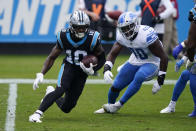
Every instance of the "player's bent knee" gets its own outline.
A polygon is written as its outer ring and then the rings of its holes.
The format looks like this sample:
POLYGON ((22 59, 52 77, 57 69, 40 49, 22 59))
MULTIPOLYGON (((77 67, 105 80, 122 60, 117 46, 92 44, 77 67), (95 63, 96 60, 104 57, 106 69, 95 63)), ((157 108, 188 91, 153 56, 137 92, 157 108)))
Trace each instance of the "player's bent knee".
POLYGON ((68 113, 72 111, 71 110, 76 106, 76 103, 72 103, 74 104, 68 106, 64 106, 61 108, 64 113, 68 113))
POLYGON ((186 70, 182 72, 181 75, 181 79, 184 80, 188 80, 189 78, 190 72, 187 70, 186 70))

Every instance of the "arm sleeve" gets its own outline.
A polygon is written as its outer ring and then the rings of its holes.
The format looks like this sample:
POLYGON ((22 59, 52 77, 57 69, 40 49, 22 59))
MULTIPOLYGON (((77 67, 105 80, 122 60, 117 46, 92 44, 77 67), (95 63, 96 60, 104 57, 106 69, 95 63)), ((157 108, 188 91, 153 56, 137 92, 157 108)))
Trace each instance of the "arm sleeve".
POLYGON ((163 4, 166 8, 165 11, 163 11, 160 15, 161 19, 166 19, 167 18, 174 13, 175 13, 175 10, 172 4, 169 0, 163 0, 160 2, 163 2, 163 4))

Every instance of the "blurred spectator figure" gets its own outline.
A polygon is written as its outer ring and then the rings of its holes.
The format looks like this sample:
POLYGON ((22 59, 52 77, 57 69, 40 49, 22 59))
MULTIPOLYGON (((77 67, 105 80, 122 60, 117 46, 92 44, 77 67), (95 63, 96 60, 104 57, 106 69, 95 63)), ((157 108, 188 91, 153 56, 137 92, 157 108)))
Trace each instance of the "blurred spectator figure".
MULTIPOLYGON (((108 40, 106 41, 115 40, 116 35, 116 23, 115 25, 117 18, 115 21, 115 18, 110 18, 110 14, 112 17, 115 12, 111 13, 113 12, 107 7, 107 0, 78 0, 78 7, 79 9, 84 11, 90 16, 91 20, 90 28, 99 32, 100 32, 102 40, 108 40), (107 14, 108 12, 109 14, 109 15, 107 14)), ((117 14, 115 15, 119 16, 121 14, 120 12, 116 12, 117 14)))
POLYGON ((164 49, 167 54, 172 54, 172 50, 178 43, 178 38, 177 34, 176 21, 178 19, 179 15, 178 5, 177 0, 169 0, 171 1, 173 6, 175 10, 175 11, 172 16, 171 16, 164 20, 165 26, 165 33, 163 38, 163 42, 165 46, 164 49))
POLYGON ((154 27, 155 30, 158 34, 159 38, 163 43, 163 34, 165 33, 164 20, 165 19, 172 15, 174 11, 174 7, 173 7, 171 2, 168 0, 141 0, 140 6, 141 10, 138 15, 140 15, 142 17, 141 21, 141 25, 147 25, 151 27, 154 27))

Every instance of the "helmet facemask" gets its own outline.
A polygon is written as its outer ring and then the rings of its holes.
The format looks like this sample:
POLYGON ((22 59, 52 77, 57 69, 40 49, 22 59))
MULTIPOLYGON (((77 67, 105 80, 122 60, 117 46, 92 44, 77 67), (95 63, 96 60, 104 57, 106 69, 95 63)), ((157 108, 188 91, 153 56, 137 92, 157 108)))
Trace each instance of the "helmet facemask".
POLYGON ((88 31, 89 26, 87 25, 72 25, 71 28, 71 32, 78 38, 83 38, 86 34, 88 31))
POLYGON ((136 24, 134 23, 130 24, 125 26, 119 27, 120 32, 124 35, 123 36, 127 38, 128 39, 132 39, 134 35, 138 32, 137 29, 136 24))

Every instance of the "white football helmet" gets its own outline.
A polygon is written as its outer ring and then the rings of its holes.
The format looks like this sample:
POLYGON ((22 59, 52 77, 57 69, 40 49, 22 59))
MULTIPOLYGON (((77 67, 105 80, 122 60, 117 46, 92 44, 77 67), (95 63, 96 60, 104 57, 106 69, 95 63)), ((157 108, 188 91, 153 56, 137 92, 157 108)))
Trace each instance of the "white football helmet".
POLYGON ((89 28, 90 24, 90 20, 87 14, 83 11, 78 10, 74 12, 73 13, 70 18, 70 29, 71 33, 72 33, 78 38, 83 38, 87 32, 89 28))
POLYGON ((118 23, 117 26, 119 30, 125 38, 129 39, 129 40, 133 38, 133 36, 137 34, 139 29, 138 26, 138 19, 137 15, 136 15, 132 12, 126 12, 122 14, 121 14, 118 19, 118 23))

